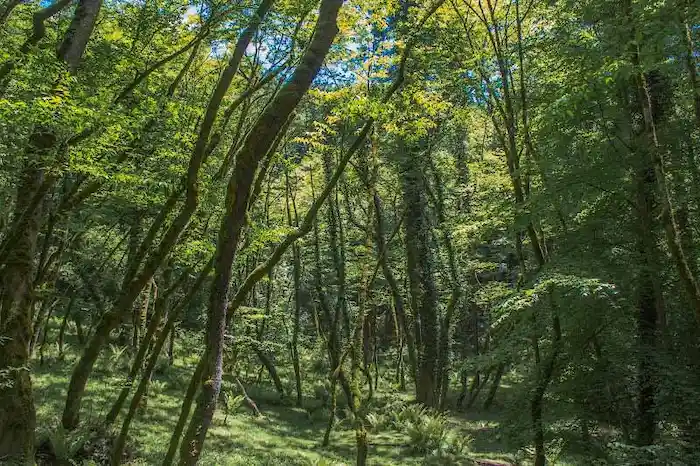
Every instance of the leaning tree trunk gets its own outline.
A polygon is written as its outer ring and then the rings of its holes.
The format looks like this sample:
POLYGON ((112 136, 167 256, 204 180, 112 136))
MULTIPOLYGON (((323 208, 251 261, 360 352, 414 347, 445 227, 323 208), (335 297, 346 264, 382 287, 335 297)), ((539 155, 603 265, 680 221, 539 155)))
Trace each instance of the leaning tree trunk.
MULTIPOLYGON (((245 298, 255 284, 277 264, 290 245, 308 233, 313 227, 316 238, 318 238, 316 216, 319 210, 336 186, 345 168, 354 154, 360 150, 375 122, 374 118, 369 118, 351 146, 339 162, 335 172, 319 197, 315 198, 311 207, 304 217, 299 228, 286 236, 265 262, 254 269, 245 279, 244 283, 239 287, 228 308, 226 318, 228 323, 236 310, 243 302, 245 298)), ((163 464, 170 464, 178 444, 179 438, 190 409, 191 402, 200 380, 207 361, 202 358, 192 379, 181 412, 178 424, 171 438, 170 447, 163 464)), ((406 61, 414 44, 410 41, 402 54, 401 63, 396 78, 383 97, 382 102, 386 103, 401 86, 404 80, 406 61)), ((422 26, 442 2, 438 1, 424 18, 420 24, 422 26)), ((317 264, 319 253, 318 248, 316 248, 317 264)), ((343 375, 342 370, 339 375, 343 381, 343 375)), ((335 4, 336 13, 340 6, 335 4)))
POLYGON ((57 51, 58 56, 64 60, 72 74, 76 72, 80 64, 84 52, 95 25, 102 4, 102 0, 80 0, 74 14, 71 22, 57 51))
POLYGON ((489 410, 493 403, 503 375, 505 371, 506 365, 501 362, 498 367, 491 386, 488 393, 487 397, 483 405, 484 410, 489 410))
POLYGON ((44 349, 48 338, 48 334, 50 329, 50 322, 56 303, 54 303, 49 309, 44 322, 42 334, 41 338, 41 342, 35 344, 39 344, 39 351, 40 365, 44 365, 44 349))
POLYGON ((261 347, 257 345, 253 347, 253 351, 257 354, 258 358, 267 371, 277 391, 282 399, 284 399, 285 395, 284 386, 275 366, 271 356, 264 351, 261 347))
POLYGON ((225 212, 218 238, 215 266, 215 275, 211 291, 206 332, 205 368, 196 408, 180 449, 180 465, 191 465, 198 461, 206 435, 214 414, 221 384, 225 329, 227 320, 228 294, 231 276, 231 269, 245 221, 248 204, 257 168, 278 137, 279 133, 310 86, 321 67, 338 31, 336 20, 343 0, 322 0, 316 27, 313 37, 296 70, 250 131, 236 157, 234 171, 228 185, 225 212))
MULTIPOLYGON (((166 293, 160 299, 156 299, 155 311, 147 330, 139 346, 124 384, 118 396, 107 415, 105 421, 105 426, 111 426, 117 418, 133 384, 134 379, 142 367, 147 354, 147 350, 151 347, 153 339, 159 326, 164 313, 168 304, 166 293)), ((161 331, 161 335, 159 338, 166 342, 168 333, 174 325, 174 319, 168 319, 168 324, 161 331)))
POLYGON ((208 103, 206 113, 200 126, 197 140, 190 159, 185 181, 185 201, 182 209, 172 222, 163 236, 157 249, 148 259, 141 272, 125 286, 109 311, 104 314, 94 334, 74 370, 71 377, 62 418, 63 427, 70 430, 78 426, 80 408, 86 385, 99 354, 108 341, 110 332, 120 324, 144 287, 151 279, 189 225, 189 221, 196 211, 199 201, 199 171, 209 154, 207 149, 222 101, 237 72, 245 51, 260 23, 272 5, 273 0, 263 0, 247 28, 241 33, 232 56, 220 77, 216 87, 208 103))
MULTIPOLYGON (((34 312, 32 330, 32 336, 30 340, 29 353, 30 357, 34 355, 35 350, 38 343, 44 330, 42 325, 46 322, 45 316, 50 314, 54 304, 51 299, 47 298, 43 299, 38 307, 38 311, 34 312)), ((36 311, 36 302, 33 302, 31 306, 36 311)))
MULTIPOLYGON (((112 464, 119 464, 123 454, 124 445, 125 446, 130 425, 145 394, 152 374, 156 366, 160 354, 167 339, 169 331, 172 329, 178 317, 179 313, 172 313, 163 329, 162 328, 153 347, 146 366, 143 371, 138 385, 130 403, 128 412, 124 419, 118 436, 114 443, 111 454, 112 460, 112 464)), ((145 339, 141 345, 147 346, 148 342, 145 339)), ((120 406, 115 410, 113 407, 113 412, 119 413, 120 406)))

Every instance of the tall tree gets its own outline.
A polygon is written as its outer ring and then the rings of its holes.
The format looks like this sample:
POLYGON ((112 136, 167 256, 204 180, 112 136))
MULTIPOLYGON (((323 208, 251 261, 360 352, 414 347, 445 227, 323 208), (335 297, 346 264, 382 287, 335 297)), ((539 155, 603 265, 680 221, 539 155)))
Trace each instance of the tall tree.
POLYGON ((251 130, 237 154, 233 174, 229 180, 225 205, 225 214, 220 228, 214 270, 215 276, 210 294, 206 340, 205 365, 200 392, 192 419, 183 439, 180 455, 180 464, 196 464, 215 410, 221 383, 225 327, 232 265, 245 221, 251 189, 257 169, 288 119, 312 83, 321 67, 338 31, 336 23, 342 0, 322 0, 313 37, 294 73, 251 130))

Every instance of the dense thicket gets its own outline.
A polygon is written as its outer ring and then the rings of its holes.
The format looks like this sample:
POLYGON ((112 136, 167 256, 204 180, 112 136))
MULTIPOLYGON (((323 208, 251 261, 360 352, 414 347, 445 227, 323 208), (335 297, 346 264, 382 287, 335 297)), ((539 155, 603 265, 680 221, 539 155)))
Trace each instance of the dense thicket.
POLYGON ((329 408, 323 445, 329 445, 342 405, 347 407, 355 437, 357 465, 371 461, 369 432, 376 421, 378 392, 411 392, 423 406, 449 413, 506 406, 500 434, 538 466, 564 450, 580 453, 583 464, 698 464, 700 437, 700 292, 697 238, 700 225, 700 83, 698 62, 700 9, 693 0, 556 0, 434 0, 240 0, 224 2, 61 0, 43 2, 3 0, 0 15, 0 461, 33 462, 38 400, 31 379, 37 365, 65 363, 64 351, 77 352, 62 395, 61 430, 84 428, 83 403, 107 348, 127 348, 130 362, 100 423, 110 432, 110 463, 122 463, 133 419, 145 410, 149 384, 158 365, 174 366, 174 347, 202 338, 185 370, 191 374, 163 463, 197 464, 226 379, 258 410, 241 383, 242 372, 264 370, 284 403, 302 407, 314 396, 329 408), (63 348, 67 332, 77 338, 76 347, 63 348))

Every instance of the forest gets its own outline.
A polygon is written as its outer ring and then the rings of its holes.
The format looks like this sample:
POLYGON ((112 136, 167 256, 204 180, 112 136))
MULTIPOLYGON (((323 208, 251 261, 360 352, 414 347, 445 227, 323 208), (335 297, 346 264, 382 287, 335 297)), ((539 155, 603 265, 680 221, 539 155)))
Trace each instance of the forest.
POLYGON ((700 465, 700 109, 700 2, 687 0, 0 0, 0 465, 467 465, 471 466, 700 465))

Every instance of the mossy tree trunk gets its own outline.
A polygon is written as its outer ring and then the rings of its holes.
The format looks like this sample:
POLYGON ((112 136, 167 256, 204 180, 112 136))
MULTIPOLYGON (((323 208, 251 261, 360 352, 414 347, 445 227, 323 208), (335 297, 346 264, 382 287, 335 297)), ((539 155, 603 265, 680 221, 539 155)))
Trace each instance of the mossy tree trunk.
MULTIPOLYGON (((278 138, 281 131, 318 73, 338 31, 336 20, 343 0, 322 0, 314 34, 299 64, 293 74, 267 108, 251 130, 236 155, 234 169, 228 185, 224 215, 219 233, 215 258, 215 273, 210 295, 206 333, 205 368, 197 404, 180 449, 180 465, 194 465, 198 460, 215 411, 221 385, 225 329, 227 321, 228 295, 231 276, 231 269, 244 225, 256 173, 259 165, 278 138)), ((269 7, 256 16, 262 17, 269 7)))
POLYGON ((403 201, 409 221, 405 222, 406 250, 406 260, 412 308, 419 321, 416 331, 416 340, 418 344, 418 354, 416 384, 416 399, 427 407, 436 407, 439 400, 438 360, 439 354, 438 303, 437 288, 433 277, 434 269, 434 259, 431 247, 431 238, 426 195, 425 179, 423 175, 424 165, 419 152, 400 140, 398 149, 402 174, 403 201))
POLYGON ((14 216, 21 219, 20 231, 4 258, 5 267, 0 278, 2 286, 2 300, 0 304, 0 372, 5 380, 0 382, 0 457, 25 462, 32 462, 34 446, 34 432, 36 421, 29 365, 29 352, 32 336, 32 320, 34 265, 38 236, 43 214, 40 204, 28 216, 26 212, 33 197, 40 189, 45 177, 41 162, 56 144, 56 137, 51 130, 33 133, 26 156, 27 162, 21 182, 18 187, 14 216))
MULTIPOLYGON (((301 408, 303 400, 301 371, 299 358, 298 343, 300 330, 301 312, 301 258, 299 245, 295 242, 292 246, 293 264, 294 310, 292 337, 290 345, 295 380, 296 396, 296 405, 301 408)), ((297 228, 299 227, 297 210, 289 180, 289 173, 285 171, 286 199, 286 211, 288 224, 297 228)))
MULTIPOLYGON (((181 235, 186 229, 199 204, 199 171, 209 155, 210 138, 223 100, 237 72, 245 51, 260 23, 272 4, 272 0, 264 0, 246 30, 241 33, 230 60, 221 75, 209 100, 205 115, 199 127, 198 137, 191 155, 184 183, 185 198, 183 207, 166 229, 156 249, 147 259, 143 267, 131 277, 127 273, 124 286, 109 311, 104 313, 94 333, 72 373, 62 417, 62 426, 70 431, 78 426, 80 408, 86 385, 98 356, 108 341, 111 331, 122 322, 130 310, 138 296, 160 267, 179 240, 181 235)), ((141 243, 141 251, 145 252, 145 246, 151 242, 160 228, 154 228, 157 223, 164 223, 171 206, 166 203, 160 214, 161 222, 155 222, 145 239, 141 243)), ((180 190, 175 190, 170 198, 177 200, 180 190)))

